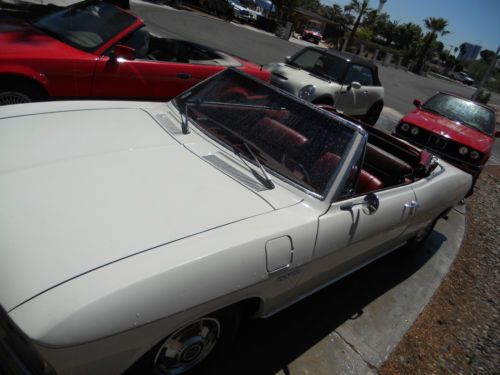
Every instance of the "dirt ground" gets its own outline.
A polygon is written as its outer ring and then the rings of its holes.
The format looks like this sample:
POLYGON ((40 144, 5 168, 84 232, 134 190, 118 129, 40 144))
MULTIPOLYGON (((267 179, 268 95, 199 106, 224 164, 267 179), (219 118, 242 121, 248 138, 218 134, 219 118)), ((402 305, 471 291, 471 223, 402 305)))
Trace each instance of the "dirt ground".
POLYGON ((440 287, 415 323, 379 371, 380 375, 410 374, 500 374, 500 224, 500 167, 488 167, 481 175, 475 189, 474 195, 466 201, 466 233, 459 253, 440 287))

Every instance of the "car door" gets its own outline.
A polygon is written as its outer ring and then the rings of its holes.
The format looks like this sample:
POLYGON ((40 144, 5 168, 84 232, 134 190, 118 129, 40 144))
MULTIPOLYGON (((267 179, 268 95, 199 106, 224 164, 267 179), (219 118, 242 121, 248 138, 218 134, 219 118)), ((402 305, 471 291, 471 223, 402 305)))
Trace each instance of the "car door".
POLYGON ((196 64, 189 63, 188 57, 182 61, 168 61, 169 52, 160 50, 158 54, 152 55, 149 51, 149 44, 152 37, 145 28, 140 28, 121 41, 119 45, 124 45, 133 49, 134 58, 122 58, 116 53, 117 47, 111 49, 100 58, 96 65, 93 82, 93 95, 97 97, 143 99, 158 99, 163 100, 172 98, 204 79, 224 69, 220 66, 196 64))
POLYGON ((413 213, 411 206, 414 202, 415 196, 410 186, 400 186, 393 188, 387 189, 376 192, 379 203, 378 209, 372 213, 368 212, 367 206, 363 203, 367 195, 361 195, 348 199, 332 203, 327 212, 319 217, 319 224, 317 238, 312 260, 305 268, 298 288, 302 291, 314 290, 335 280, 359 268, 403 243, 402 237, 410 223, 413 213))
POLYGON ((361 115, 366 114, 370 107, 376 100, 373 88, 374 82, 374 78, 371 69, 365 66, 357 64, 351 64, 342 82, 342 86, 335 104, 336 108, 341 110, 350 115, 361 115), (358 82, 362 86, 357 88, 351 84, 354 82, 358 82))

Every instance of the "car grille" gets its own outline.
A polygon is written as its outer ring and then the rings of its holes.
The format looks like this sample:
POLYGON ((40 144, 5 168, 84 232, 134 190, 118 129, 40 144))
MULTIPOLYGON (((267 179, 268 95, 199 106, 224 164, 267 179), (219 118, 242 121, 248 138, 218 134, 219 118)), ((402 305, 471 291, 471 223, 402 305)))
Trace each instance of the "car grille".
POLYGON ((447 146, 448 142, 445 138, 438 136, 434 134, 430 134, 428 138, 427 143, 430 147, 435 148, 437 148, 443 150, 447 146))
POLYGON ((469 154, 463 155, 459 154, 459 150, 463 145, 453 140, 427 131, 421 128, 419 134, 415 136, 408 131, 404 133, 397 125, 396 133, 412 143, 413 143, 420 147, 428 149, 447 159, 456 163, 460 163, 460 165, 466 164, 472 167, 480 165, 484 154, 480 154, 479 158, 474 160, 470 158, 469 154))

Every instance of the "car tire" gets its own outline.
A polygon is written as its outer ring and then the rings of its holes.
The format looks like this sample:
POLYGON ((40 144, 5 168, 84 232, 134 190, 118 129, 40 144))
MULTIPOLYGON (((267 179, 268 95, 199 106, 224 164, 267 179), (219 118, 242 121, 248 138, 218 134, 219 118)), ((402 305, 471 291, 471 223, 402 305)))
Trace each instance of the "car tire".
POLYGON ((227 360, 223 359, 228 352, 236 335, 240 317, 240 309, 236 306, 232 306, 192 321, 172 333, 152 348, 126 372, 127 375, 147 373, 161 375, 190 375, 210 373, 216 373, 216 367, 227 360))
POLYGON ((46 99, 46 95, 39 89, 34 86, 20 83, 22 84, 9 84, 5 86, 0 87, 0 105, 19 104, 33 102, 42 101, 46 99))
POLYGON ((364 115, 365 122, 371 125, 375 125, 379 118, 383 108, 383 103, 381 102, 375 102, 370 108, 365 116, 364 115))

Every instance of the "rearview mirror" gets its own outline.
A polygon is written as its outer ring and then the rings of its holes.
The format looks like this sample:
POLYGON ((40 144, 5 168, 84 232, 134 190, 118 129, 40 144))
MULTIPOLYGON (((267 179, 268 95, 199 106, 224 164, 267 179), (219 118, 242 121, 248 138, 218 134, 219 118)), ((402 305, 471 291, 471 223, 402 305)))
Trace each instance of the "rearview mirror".
POLYGON ((413 103, 416 108, 420 108, 422 104, 420 100, 418 99, 414 99, 413 103))
POLYGON ((115 46, 112 56, 115 59, 121 58, 125 60, 134 60, 135 58, 135 49, 131 47, 119 44, 115 46))

